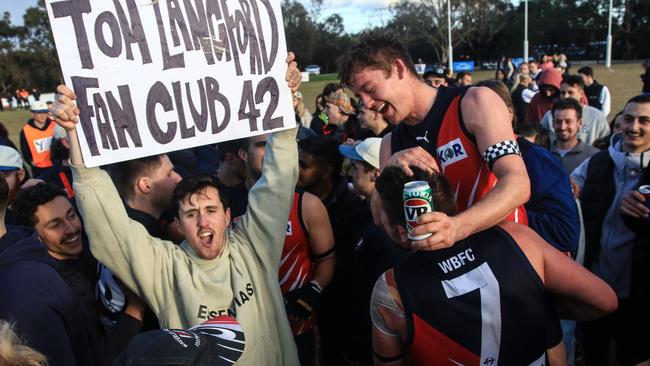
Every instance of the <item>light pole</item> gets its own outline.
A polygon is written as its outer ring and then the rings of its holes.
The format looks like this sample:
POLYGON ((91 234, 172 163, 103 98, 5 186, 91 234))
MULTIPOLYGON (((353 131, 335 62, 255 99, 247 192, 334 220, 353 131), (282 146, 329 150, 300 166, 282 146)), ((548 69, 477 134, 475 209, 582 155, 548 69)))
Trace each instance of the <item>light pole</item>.
POLYGON ((529 56, 528 32, 528 0, 523 1, 525 2, 524 10, 525 8, 524 27, 524 45, 523 43, 524 51, 523 62, 528 62, 529 56))
POLYGON ((449 64, 448 68, 453 75, 453 53, 451 23, 451 8, 450 6, 451 0, 448 0, 447 4, 448 22, 448 56, 449 64))
POLYGON ((611 69, 611 60, 612 38, 612 28, 613 4, 613 0, 609 0, 609 10, 608 31, 606 49, 606 67, 610 69, 611 69))

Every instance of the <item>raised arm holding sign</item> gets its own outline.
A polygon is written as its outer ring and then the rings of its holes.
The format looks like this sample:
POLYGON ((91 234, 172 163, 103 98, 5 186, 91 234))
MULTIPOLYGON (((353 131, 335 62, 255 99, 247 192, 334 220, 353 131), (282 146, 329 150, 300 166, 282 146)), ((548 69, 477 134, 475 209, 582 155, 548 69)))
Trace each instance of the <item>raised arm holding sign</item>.
MULTIPOLYGON (((297 149, 294 129, 274 132, 269 139, 263 167, 263 176, 249 192, 250 207, 235 230, 227 230, 231 213, 220 198, 222 184, 211 178, 188 178, 180 183, 174 192, 177 207, 176 219, 186 240, 179 246, 151 237, 142 225, 128 218, 117 192, 107 174, 99 168, 84 168, 77 131, 79 110, 74 103, 77 97, 70 89, 61 85, 54 111, 57 123, 67 130, 71 146, 70 154, 78 205, 84 220, 93 255, 105 265, 154 310, 162 326, 168 328, 187 328, 218 315, 232 315, 240 322, 246 338, 246 344, 238 365, 297 365, 298 361, 278 282, 277 275, 292 195, 298 172, 297 149)), ((290 66, 285 79, 294 90, 300 85, 300 75, 291 54, 287 60, 290 66)))
POLYGON ((281 55, 287 54, 279 2, 266 0, 257 1, 183 0, 156 1, 148 0, 47 0, 47 7, 65 82, 75 93, 80 122, 79 137, 86 166, 95 166, 294 127, 291 92, 281 86, 286 70, 281 55))

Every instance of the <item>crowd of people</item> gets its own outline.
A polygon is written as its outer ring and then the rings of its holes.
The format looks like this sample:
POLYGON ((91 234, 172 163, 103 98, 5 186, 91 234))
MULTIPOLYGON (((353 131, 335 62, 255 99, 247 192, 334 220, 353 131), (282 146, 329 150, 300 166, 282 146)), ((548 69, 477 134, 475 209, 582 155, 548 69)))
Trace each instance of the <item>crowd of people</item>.
POLYGON ((287 83, 293 94, 296 128, 93 168, 84 167, 77 132, 76 94, 61 84, 54 105, 36 102, 29 107, 33 116, 21 130, 19 150, 6 136, 0 139, 0 287, 0 364, 15 365, 308 365, 609 365, 611 349, 620 365, 650 365, 650 275, 649 193, 639 188, 650 184, 650 96, 647 92, 629 100, 622 111, 611 111, 611 94, 587 65, 572 75, 566 59, 547 57, 515 66, 504 57, 494 78, 474 84, 469 71, 451 77, 443 67, 418 76, 408 51, 390 34, 368 33, 338 59, 340 83, 328 84, 316 98, 312 115, 300 90, 300 74, 292 54, 288 55, 287 83), (427 182, 432 210, 417 217, 405 217, 404 186, 413 181, 427 182))

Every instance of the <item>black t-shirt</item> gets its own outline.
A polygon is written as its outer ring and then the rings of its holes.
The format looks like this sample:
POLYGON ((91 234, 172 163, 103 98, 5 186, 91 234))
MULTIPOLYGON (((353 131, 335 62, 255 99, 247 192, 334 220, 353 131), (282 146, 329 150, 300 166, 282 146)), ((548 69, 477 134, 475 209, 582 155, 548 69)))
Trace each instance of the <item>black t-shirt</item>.
POLYGON ((229 187, 224 190, 224 194, 228 201, 228 206, 231 212, 231 218, 234 219, 242 215, 246 212, 248 205, 248 189, 246 188, 245 181, 233 187, 229 187))

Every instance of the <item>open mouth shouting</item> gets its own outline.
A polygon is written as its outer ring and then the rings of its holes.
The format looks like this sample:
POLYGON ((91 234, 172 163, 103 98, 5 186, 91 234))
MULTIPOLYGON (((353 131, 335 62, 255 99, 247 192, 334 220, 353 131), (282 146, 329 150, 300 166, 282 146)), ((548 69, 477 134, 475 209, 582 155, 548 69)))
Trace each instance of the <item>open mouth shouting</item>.
POLYGON ((214 237, 214 233, 212 231, 206 230, 200 230, 198 234, 200 244, 206 247, 211 247, 213 244, 214 237))

